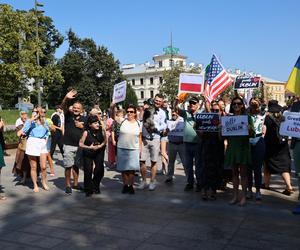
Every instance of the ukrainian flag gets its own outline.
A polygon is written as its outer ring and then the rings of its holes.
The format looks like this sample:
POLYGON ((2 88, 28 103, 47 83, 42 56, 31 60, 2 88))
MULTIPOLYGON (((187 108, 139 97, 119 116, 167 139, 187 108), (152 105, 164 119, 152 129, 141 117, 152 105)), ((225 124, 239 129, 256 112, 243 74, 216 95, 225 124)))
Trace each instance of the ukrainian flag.
POLYGON ((294 93, 299 96, 300 96, 300 55, 290 75, 286 85, 286 89, 294 93))

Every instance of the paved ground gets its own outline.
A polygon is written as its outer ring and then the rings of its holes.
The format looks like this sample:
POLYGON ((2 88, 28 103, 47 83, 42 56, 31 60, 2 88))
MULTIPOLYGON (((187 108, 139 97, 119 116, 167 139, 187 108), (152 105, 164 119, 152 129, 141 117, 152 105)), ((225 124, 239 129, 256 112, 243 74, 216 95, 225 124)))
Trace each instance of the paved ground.
MULTIPOLYGON (((273 179, 272 183, 273 191, 264 191, 262 203, 249 202, 246 207, 230 206, 228 202, 230 198, 230 186, 227 192, 218 193, 218 199, 214 201, 202 201, 199 193, 193 192, 185 193, 183 189, 185 182, 182 167, 178 165, 176 171, 176 179, 173 185, 163 184, 164 176, 158 176, 159 186, 153 193, 147 190, 137 191, 135 195, 124 195, 120 192, 122 187, 120 175, 113 171, 106 171, 101 194, 87 199, 83 193, 75 193, 71 196, 64 195, 63 170, 58 159, 55 167, 56 177, 49 177, 49 185, 51 189, 49 192, 41 190, 38 194, 33 193, 31 187, 18 185, 11 173, 13 157, 6 157, 7 167, 3 169, 2 182, 8 199, 0 202, 0 249, 101 249, 271 249, 300 249, 300 216, 295 216, 290 212, 296 203, 296 194, 290 197, 285 196, 279 193, 284 189, 280 178, 273 179)), ((14 151, 7 151, 13 155, 14 151)), ((80 178, 82 182, 83 173, 80 178)))

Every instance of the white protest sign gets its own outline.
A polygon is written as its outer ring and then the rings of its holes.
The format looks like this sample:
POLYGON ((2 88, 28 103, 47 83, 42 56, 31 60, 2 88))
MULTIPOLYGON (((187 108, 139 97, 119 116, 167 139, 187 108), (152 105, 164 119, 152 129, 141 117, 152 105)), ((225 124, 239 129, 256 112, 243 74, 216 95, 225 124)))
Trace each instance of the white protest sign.
POLYGON ((124 101, 126 97, 126 92, 127 82, 125 81, 123 81, 119 83, 114 85, 113 98, 113 102, 116 103, 124 101))
POLYGON ((179 79, 179 93, 185 92, 188 93, 200 94, 203 92, 204 84, 204 76, 201 74, 182 73, 181 72, 179 79))
POLYGON ((244 136, 249 134, 248 127, 248 116, 246 115, 243 115, 239 116, 227 116, 221 117, 222 131, 222 136, 244 136))
POLYGON ((176 137, 179 136, 183 136, 184 125, 185 127, 184 123, 183 118, 182 120, 176 121, 167 121, 167 126, 169 130, 168 136, 172 136, 176 137))
POLYGON ((285 120, 280 124, 280 128, 279 133, 280 135, 293 137, 300 138, 300 113, 298 112, 284 112, 283 114, 285 118, 285 120))

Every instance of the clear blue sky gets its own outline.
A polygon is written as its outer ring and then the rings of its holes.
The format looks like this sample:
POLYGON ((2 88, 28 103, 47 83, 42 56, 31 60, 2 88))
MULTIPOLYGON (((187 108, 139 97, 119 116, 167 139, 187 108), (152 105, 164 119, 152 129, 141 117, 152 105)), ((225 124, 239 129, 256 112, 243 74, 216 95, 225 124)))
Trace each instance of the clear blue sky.
MULTIPOLYGON (((173 32, 173 44, 180 49, 180 53, 186 55, 190 62, 209 64, 213 52, 219 57, 223 65, 227 68, 246 70, 255 72, 274 79, 286 81, 300 53, 300 0, 253 0, 249 1, 227 0, 204 1, 196 0, 110 0, 40 0, 44 5, 45 14, 52 18, 56 27, 64 36, 69 27, 82 38, 86 37, 94 39, 98 45, 105 45, 122 64, 131 63, 141 63, 152 60, 153 55, 163 53, 162 49, 170 44, 170 33, 173 32)), ((28 10, 34 6, 34 0, 1 0, 1 3, 6 3, 11 5, 16 9, 28 10)), ((67 49, 66 42, 57 52, 57 57, 62 57, 67 49)))

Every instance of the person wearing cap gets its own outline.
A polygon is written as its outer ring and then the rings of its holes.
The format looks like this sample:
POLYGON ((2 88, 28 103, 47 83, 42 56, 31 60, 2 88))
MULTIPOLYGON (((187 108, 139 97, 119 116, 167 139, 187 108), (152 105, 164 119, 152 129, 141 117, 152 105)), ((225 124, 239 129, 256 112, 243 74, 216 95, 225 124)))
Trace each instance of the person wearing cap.
POLYGON ((279 133, 280 124, 282 120, 282 106, 279 105, 277 100, 270 100, 268 103, 268 113, 265 119, 266 133, 264 138, 266 147, 265 160, 264 177, 264 181, 263 188, 270 189, 270 180, 271 174, 280 174, 285 182, 286 188, 282 193, 289 196, 293 191, 291 184, 290 176, 291 168, 291 159, 287 137, 282 137, 279 133))
POLYGON ((183 117, 184 121, 183 141, 184 143, 185 160, 184 165, 187 179, 187 183, 184 189, 185 191, 189 191, 193 190, 194 186, 194 159, 195 161, 195 172, 197 184, 196 185, 196 191, 199 192, 201 191, 201 163, 200 159, 201 155, 201 141, 194 129, 195 123, 195 114, 201 113, 199 101, 199 98, 193 95, 189 100, 188 110, 180 109, 178 106, 178 98, 175 104, 175 110, 178 112, 179 116, 183 117))
POLYGON ((154 105, 149 104, 149 108, 145 110, 143 121, 142 132, 142 146, 141 155, 140 159, 142 180, 138 188, 139 189, 145 189, 147 186, 146 176, 147 172, 146 164, 146 160, 150 157, 151 163, 151 177, 149 186, 149 190, 151 191, 155 190, 156 186, 157 163, 160 153, 160 143, 161 133, 167 128, 166 119, 166 114, 161 108, 162 103, 164 98, 162 94, 155 94, 154 105), (146 117, 150 114, 150 117, 146 117), (154 110, 153 115, 151 114, 154 110), (152 111, 149 110, 152 109, 152 111))
POLYGON ((56 145, 58 145, 60 151, 63 156, 64 151, 63 150, 63 143, 62 138, 63 140, 64 126, 64 116, 62 108, 60 105, 57 105, 56 108, 56 112, 51 115, 51 122, 52 120, 54 130, 52 131, 51 135, 51 139, 50 154, 52 159, 53 157, 53 155, 56 148, 56 145))

